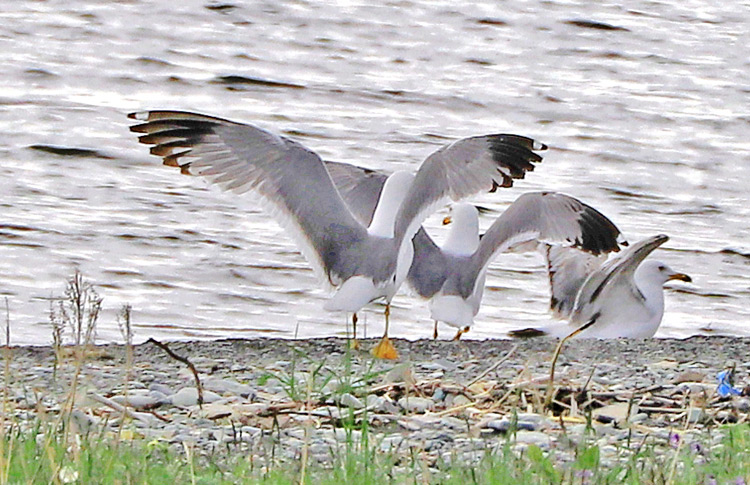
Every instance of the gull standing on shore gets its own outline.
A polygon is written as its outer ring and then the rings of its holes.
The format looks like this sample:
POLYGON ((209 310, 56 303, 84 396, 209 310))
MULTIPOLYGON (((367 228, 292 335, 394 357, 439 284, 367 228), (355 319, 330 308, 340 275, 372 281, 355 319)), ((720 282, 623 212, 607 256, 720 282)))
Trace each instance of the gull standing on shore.
POLYGON ((388 338, 390 302, 409 271, 413 256, 412 239, 426 217, 449 199, 458 201, 480 192, 512 186, 513 179, 521 178, 543 159, 533 150, 545 150, 546 146, 523 136, 498 134, 464 138, 442 147, 427 157, 415 174, 403 171, 392 174, 385 183, 371 222, 367 227, 356 219, 333 183, 324 163, 319 156, 299 143, 254 126, 194 113, 175 111, 148 111, 129 114, 129 118, 142 121, 129 129, 144 134, 138 138, 141 143, 153 145, 150 153, 162 157, 165 165, 179 167, 182 173, 201 175, 226 190, 238 193, 252 192, 268 206, 281 225, 294 236, 304 255, 319 277, 336 290, 323 308, 354 313, 373 300, 384 299, 386 304, 384 336, 373 352, 377 357, 396 358, 397 354, 388 338))
POLYGON ((571 248, 546 247, 551 291, 551 308, 555 316, 569 320, 567 324, 551 326, 541 329, 528 329, 511 332, 512 336, 528 336, 546 334, 562 337, 566 340, 578 336, 582 338, 649 338, 654 336, 661 322, 664 311, 664 296, 663 285, 670 280, 692 281, 688 275, 675 271, 665 264, 655 260, 645 260, 648 255, 668 240, 667 235, 656 235, 637 242, 616 257, 607 261, 571 248))

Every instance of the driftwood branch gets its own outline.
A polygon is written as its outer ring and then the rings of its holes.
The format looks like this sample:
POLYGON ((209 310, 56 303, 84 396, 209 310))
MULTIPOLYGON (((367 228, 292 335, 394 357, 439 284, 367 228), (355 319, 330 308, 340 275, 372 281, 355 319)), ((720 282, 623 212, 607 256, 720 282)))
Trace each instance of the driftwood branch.
POLYGON ((185 364, 192 372, 195 380, 198 397, 198 404, 202 409, 203 399, 203 391, 197 370, 193 364, 185 357, 179 355, 172 351, 167 345, 152 338, 150 338, 144 343, 152 343, 166 352, 171 357, 176 360, 185 364))

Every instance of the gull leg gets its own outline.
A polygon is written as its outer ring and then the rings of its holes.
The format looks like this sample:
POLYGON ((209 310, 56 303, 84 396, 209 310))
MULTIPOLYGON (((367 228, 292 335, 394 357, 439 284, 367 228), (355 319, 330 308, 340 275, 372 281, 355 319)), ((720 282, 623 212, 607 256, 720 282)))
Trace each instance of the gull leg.
POLYGON ((376 358, 394 360, 398 358, 398 353, 388 336, 389 326, 390 306, 387 302, 385 312, 385 330, 384 335, 377 345, 372 349, 372 353, 376 358))
POLYGON ((563 345, 569 340, 588 328, 596 322, 596 318, 594 318, 588 322, 560 340, 554 352, 550 371, 550 375, 545 400, 545 408, 549 408, 554 395, 554 384, 555 366, 563 345))
POLYGON ((439 321, 435 320, 434 325, 433 339, 436 340, 438 339, 438 322, 439 321))
POLYGON ((471 327, 467 326, 465 328, 459 329, 456 335, 453 339, 453 341, 458 341, 464 333, 466 333, 471 329, 469 328, 471 327))
POLYGON ((360 346, 359 347, 359 342, 357 339, 357 329, 358 317, 356 311, 352 316, 353 338, 349 343, 349 347, 354 350, 358 350, 360 346))

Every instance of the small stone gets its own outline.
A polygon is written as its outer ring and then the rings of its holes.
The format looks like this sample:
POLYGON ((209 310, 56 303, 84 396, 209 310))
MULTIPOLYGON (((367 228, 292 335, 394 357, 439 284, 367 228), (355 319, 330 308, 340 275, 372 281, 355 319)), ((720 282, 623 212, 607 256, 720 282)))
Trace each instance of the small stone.
POLYGON ((243 397, 248 397, 255 398, 255 390, 250 386, 246 384, 242 384, 236 381, 225 379, 212 378, 202 381, 203 388, 220 394, 231 394, 243 397))
POLYGON ((750 411, 750 399, 746 398, 740 398, 733 402, 733 407, 737 410, 742 412, 746 412, 750 411))
POLYGON ((327 417, 334 419, 340 419, 347 414, 342 414, 341 410, 335 406, 322 406, 324 407, 319 407, 311 411, 310 414, 318 416, 327 417))
MULTIPOLYGON (((181 389, 176 393, 169 397, 173 406, 184 407, 196 406, 198 403, 198 390, 194 387, 187 387, 181 389)), ((206 404, 214 402, 222 398, 221 396, 211 391, 203 391, 203 403, 206 404)))
MULTIPOLYGON (((515 430, 534 431, 538 430, 543 422, 544 418, 538 414, 528 413, 517 414, 517 420, 515 426, 515 430)), ((500 419, 491 420, 485 424, 485 427, 499 432, 505 433, 511 430, 513 421, 512 417, 507 416, 500 419)))
POLYGON ((702 409, 698 408, 693 408, 688 411, 687 419, 688 423, 697 423, 703 420, 705 416, 705 414, 702 409))
POLYGON ((434 392, 432 398, 433 401, 438 402, 444 401, 447 394, 442 388, 437 388, 434 392))
POLYGON ((551 444, 551 440, 550 436, 545 433, 536 431, 518 431, 515 436, 517 443, 530 445, 534 445, 538 446, 543 449, 549 449, 551 444))
POLYGON ((220 403, 212 403, 205 406, 200 414, 203 417, 210 420, 214 420, 232 416, 234 412, 234 406, 226 404, 220 403))
POLYGON ((140 393, 135 394, 131 392, 127 395, 122 395, 114 396, 110 399, 116 403, 136 409, 141 410, 146 410, 153 409, 163 404, 167 401, 166 396, 164 396, 160 393, 152 393, 148 390, 146 394, 140 393))
POLYGON ((148 386, 149 390, 155 391, 163 394, 166 396, 172 395, 174 392, 170 387, 163 384, 157 383, 152 383, 148 386))
POLYGON ((618 423, 623 422, 628 418, 638 413, 638 406, 635 404, 631 404, 627 402, 621 402, 604 406, 593 411, 592 416, 598 421, 604 423, 616 422, 618 423))
POLYGON ((409 386, 413 386, 416 382, 413 373, 411 364, 407 363, 403 363, 395 366, 385 374, 383 381, 386 384, 398 383, 402 382, 409 386))
POLYGON ((390 435, 383 438, 380 444, 380 450, 384 452, 393 452, 398 450, 406 441, 402 435, 398 434, 393 434, 395 435, 390 435))
POLYGON ((365 404, 359 399, 355 396, 349 393, 347 393, 342 395, 339 401, 341 405, 347 407, 357 409, 365 408, 365 404))
POLYGON ((467 405, 471 403, 472 403, 471 399, 462 394, 455 395, 452 401, 452 406, 455 407, 467 405))
POLYGON ((435 404, 433 400, 431 399, 419 397, 412 397, 406 396, 399 399, 398 403, 401 408, 408 412, 423 413, 429 410, 434 409, 435 404))
POLYGON ((687 382, 702 382, 707 374, 696 370, 687 370, 682 372, 681 372, 674 377, 673 382, 675 384, 679 384, 687 382))

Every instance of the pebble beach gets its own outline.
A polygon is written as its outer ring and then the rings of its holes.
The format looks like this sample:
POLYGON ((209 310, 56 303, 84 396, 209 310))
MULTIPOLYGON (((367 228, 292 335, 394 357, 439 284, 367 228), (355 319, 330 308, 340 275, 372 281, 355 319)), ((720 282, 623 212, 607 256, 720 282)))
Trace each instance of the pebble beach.
MULTIPOLYGON (((202 405, 193 371, 151 342, 132 346, 132 358, 124 345, 100 345, 90 349, 79 373, 72 416, 79 433, 128 431, 122 437, 167 443, 179 450, 189 445, 202 454, 243 453, 259 464, 269 459, 297 461, 302 456, 325 465, 337 448, 362 439, 362 431, 344 425, 368 420, 368 442, 382 453, 419 455, 428 466, 438 463, 469 463, 507 445, 520 452, 533 445, 548 451, 556 462, 573 461, 576 449, 583 443, 599 445, 602 466, 613 465, 646 445, 658 453, 688 445, 699 451, 718 444, 722 424, 746 421, 749 408, 748 383, 750 340, 725 337, 695 337, 683 340, 661 339, 642 340, 572 341, 565 346, 557 363, 552 404, 544 408, 551 358, 558 340, 547 339, 463 341, 395 340, 400 356, 397 361, 375 360, 367 351, 375 342, 361 341, 361 350, 350 350, 344 338, 297 340, 270 339, 170 342, 169 349, 191 361, 201 381, 202 405), (725 369, 734 369, 734 390, 728 397, 717 394, 717 374, 725 369)), ((43 414, 46 420, 58 415, 70 390, 76 366, 68 347, 57 353, 50 347, 13 347, 6 355, 6 417, 23 426, 43 414)))

